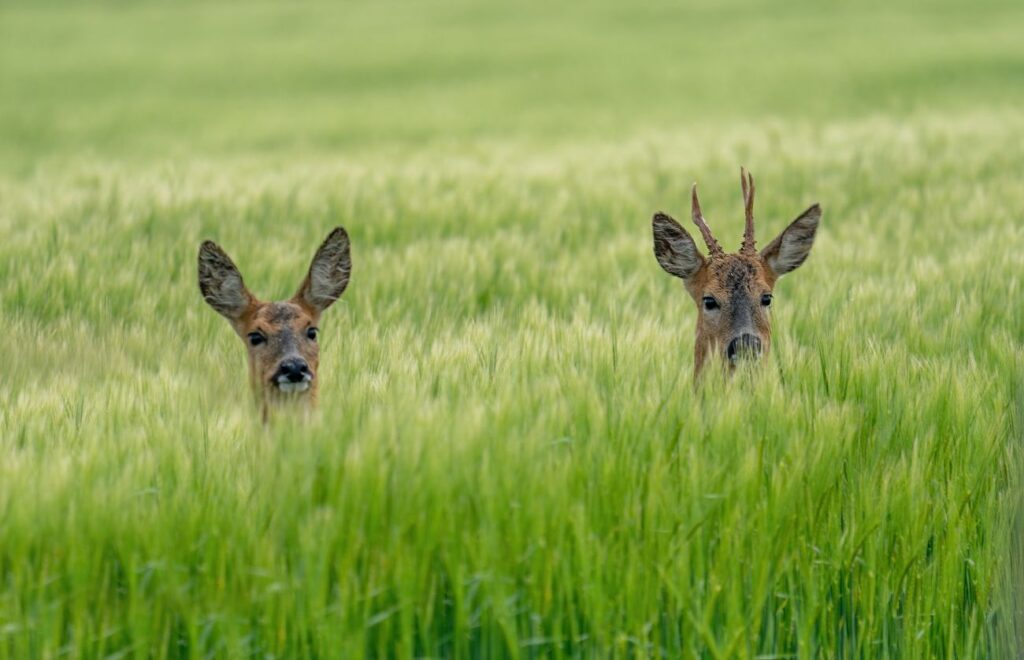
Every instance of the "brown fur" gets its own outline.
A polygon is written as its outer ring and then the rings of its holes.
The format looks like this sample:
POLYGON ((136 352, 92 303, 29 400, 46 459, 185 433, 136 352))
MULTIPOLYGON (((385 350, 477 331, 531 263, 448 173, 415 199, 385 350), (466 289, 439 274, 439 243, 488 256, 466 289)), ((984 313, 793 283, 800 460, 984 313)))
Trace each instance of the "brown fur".
POLYGON ((215 243, 207 241, 201 245, 198 258, 198 275, 200 290, 208 304, 225 317, 247 347, 250 383, 266 422, 272 407, 288 402, 298 402, 314 406, 318 396, 319 338, 309 336, 310 329, 318 329, 321 313, 339 297, 347 286, 351 270, 349 239, 344 229, 339 227, 332 231, 316 253, 305 279, 296 294, 287 301, 265 302, 258 299, 247 289, 239 271, 228 255, 215 243), (284 361, 299 359, 305 363, 311 378, 304 392, 282 392, 274 378, 284 361), (261 340, 256 344, 251 340, 255 333, 261 340))
POLYGON ((290 397, 301 397, 309 403, 315 404, 318 394, 319 381, 317 377, 319 362, 319 342, 309 338, 306 333, 311 328, 318 328, 320 315, 309 309, 291 300, 282 302, 255 302, 244 318, 233 326, 246 345, 249 359, 250 384, 254 392, 268 403, 279 403, 290 400, 290 397), (313 376, 309 389, 303 393, 295 395, 285 395, 276 391, 272 379, 282 361, 293 350, 306 361, 313 376), (255 332, 261 333, 268 340, 254 347, 248 340, 249 335, 255 332))
POLYGON ((729 255, 722 250, 703 217, 694 184, 692 195, 693 219, 709 247, 709 257, 701 255, 689 234, 672 218, 662 213, 655 214, 652 222, 655 256, 664 270, 684 280, 685 287, 698 308, 696 331, 694 373, 696 378, 716 355, 731 369, 736 361, 727 359, 730 342, 759 341, 760 350, 753 355, 767 354, 771 344, 770 308, 774 286, 780 276, 792 271, 803 263, 812 247, 821 213, 820 207, 816 204, 807 209, 759 254, 755 248, 753 211, 754 189, 753 177, 740 168, 746 218, 743 246, 739 252, 729 255), (714 309, 707 309, 705 303, 708 298, 714 301, 714 309))
POLYGON ((700 373, 708 359, 718 353, 724 355, 724 350, 735 333, 733 323, 739 316, 748 315, 749 327, 762 343, 763 350, 767 353, 771 340, 770 308, 761 305, 761 295, 767 294, 771 295, 777 278, 758 255, 753 257, 736 253, 708 259, 696 275, 685 283, 686 289, 697 305, 698 312, 695 347, 695 375, 700 373), (718 301, 719 309, 711 313, 704 309, 703 300, 704 295, 711 295, 718 301))

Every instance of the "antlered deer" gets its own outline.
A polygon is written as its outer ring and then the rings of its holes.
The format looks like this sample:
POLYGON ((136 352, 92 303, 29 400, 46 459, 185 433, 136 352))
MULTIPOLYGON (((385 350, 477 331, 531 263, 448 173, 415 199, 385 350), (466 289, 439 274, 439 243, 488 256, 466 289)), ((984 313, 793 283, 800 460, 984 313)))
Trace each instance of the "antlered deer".
POLYGON ((800 266, 810 253, 821 215, 821 208, 817 203, 808 208, 759 253, 755 248, 753 206, 755 189, 752 176, 741 167, 741 184, 744 200, 746 221, 742 247, 737 253, 727 255, 713 236, 702 214, 695 182, 692 189, 692 218, 702 234, 709 253, 707 258, 701 255, 691 237, 674 219, 659 211, 653 217, 654 254, 665 271, 683 280, 687 291, 698 306, 695 351, 695 379, 701 372, 710 356, 720 355, 727 367, 734 368, 739 358, 759 358, 770 346, 770 310, 773 298, 773 288, 778 278, 800 266))
POLYGON ((314 256, 307 275, 296 294, 288 301, 262 302, 249 292, 238 269, 227 254, 213 241, 202 242, 198 255, 198 278, 200 291, 208 304, 227 319, 247 347, 251 385, 258 399, 265 422, 271 406, 288 401, 302 401, 315 405, 318 388, 317 370, 319 361, 318 328, 321 313, 339 298, 348 284, 351 271, 350 244, 345 228, 337 227, 327 237, 314 256))

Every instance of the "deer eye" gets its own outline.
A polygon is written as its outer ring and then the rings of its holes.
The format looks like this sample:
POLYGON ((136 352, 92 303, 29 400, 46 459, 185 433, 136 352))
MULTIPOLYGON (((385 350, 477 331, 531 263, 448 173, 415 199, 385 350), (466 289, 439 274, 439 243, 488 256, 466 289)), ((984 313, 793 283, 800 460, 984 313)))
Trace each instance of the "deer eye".
POLYGON ((261 345, 266 342, 266 337, 262 334, 258 332, 249 333, 248 338, 250 345, 255 346, 261 345))
POLYGON ((709 311, 718 309, 719 305, 718 301, 712 296, 703 296, 703 303, 704 309, 709 311))
POLYGON ((318 334, 318 329, 315 327, 311 327, 306 331, 307 337, 311 340, 316 341, 318 334))
POLYGON ((761 297, 761 304, 766 307, 771 305, 773 298, 771 294, 763 294, 761 297))

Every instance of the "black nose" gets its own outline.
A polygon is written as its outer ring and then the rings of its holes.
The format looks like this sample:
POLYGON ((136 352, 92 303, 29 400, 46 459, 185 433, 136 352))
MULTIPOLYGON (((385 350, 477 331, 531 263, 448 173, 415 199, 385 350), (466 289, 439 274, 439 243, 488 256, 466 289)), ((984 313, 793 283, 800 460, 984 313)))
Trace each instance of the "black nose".
POLYGON ((305 380, 311 373, 307 363, 303 360, 298 358, 284 360, 280 365, 275 376, 275 381, 285 377, 289 382, 296 383, 305 380))
POLYGON ((741 357, 758 357, 763 349, 759 338, 750 334, 742 334, 732 339, 727 347, 727 358, 731 361, 741 357))

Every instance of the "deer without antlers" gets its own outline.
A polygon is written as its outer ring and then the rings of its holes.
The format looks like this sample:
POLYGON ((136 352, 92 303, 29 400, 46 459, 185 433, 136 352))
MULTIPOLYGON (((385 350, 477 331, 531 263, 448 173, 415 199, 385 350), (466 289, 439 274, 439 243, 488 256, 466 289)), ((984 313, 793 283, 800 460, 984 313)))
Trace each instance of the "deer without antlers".
POLYGON ((336 301, 346 289, 351 271, 350 244, 345 228, 337 227, 327 237, 314 256, 305 279, 292 299, 276 302, 262 302, 249 292, 238 269, 227 254, 213 241, 203 241, 198 254, 198 278, 200 291, 208 304, 227 319, 247 347, 251 385, 259 401, 264 421, 268 419, 269 407, 288 401, 301 401, 315 405, 318 389, 317 369, 319 361, 318 326, 321 313, 336 301))
POLYGON ((757 358, 769 350, 771 333, 770 316, 774 286, 778 278, 800 266, 811 250, 822 211, 818 203, 810 206, 760 252, 756 251, 753 212, 755 189, 753 177, 741 167, 741 182, 745 212, 745 228, 742 245, 737 253, 727 254, 715 238, 702 214, 695 182, 692 189, 692 219, 700 231, 709 253, 706 258, 699 252, 692 238, 674 219, 663 213, 655 213, 652 221, 655 257, 663 269, 684 281, 685 288, 698 306, 694 375, 698 377, 710 356, 719 355, 730 370, 743 358, 757 358))

